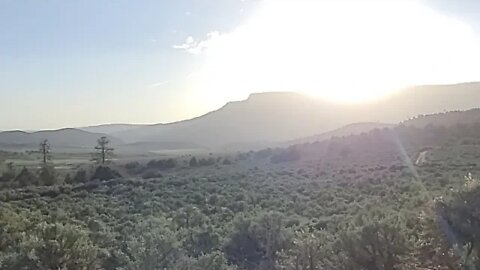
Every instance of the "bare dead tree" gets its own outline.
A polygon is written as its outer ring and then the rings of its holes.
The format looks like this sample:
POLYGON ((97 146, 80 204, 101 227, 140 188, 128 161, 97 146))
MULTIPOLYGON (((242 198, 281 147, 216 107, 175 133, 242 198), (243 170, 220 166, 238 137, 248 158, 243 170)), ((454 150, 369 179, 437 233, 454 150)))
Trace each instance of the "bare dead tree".
POLYGON ((42 165, 45 166, 46 166, 48 161, 51 159, 50 150, 50 145, 47 139, 44 139, 40 144, 40 148, 39 150, 42 156, 42 165))
POLYGON ((98 158, 96 160, 100 162, 101 162, 102 165, 105 164, 105 163, 107 159, 113 152, 114 148, 112 148, 108 146, 110 142, 108 138, 104 136, 103 136, 97 140, 97 146, 95 146, 96 151, 97 149, 97 154, 98 158))

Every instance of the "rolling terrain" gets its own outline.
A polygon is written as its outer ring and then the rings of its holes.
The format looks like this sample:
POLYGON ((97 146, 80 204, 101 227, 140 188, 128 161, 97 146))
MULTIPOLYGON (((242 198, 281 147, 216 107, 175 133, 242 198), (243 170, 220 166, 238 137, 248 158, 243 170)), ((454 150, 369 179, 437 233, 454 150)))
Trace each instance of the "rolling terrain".
MULTIPOLYGON (((479 121, 444 127, 426 124, 422 127, 402 124, 392 127, 284 147, 225 155, 194 154, 172 158, 109 165, 123 175, 97 175, 100 167, 92 166, 73 171, 68 177, 48 179, 33 172, 22 171, 3 171, 0 183, 0 238, 3 244, 0 248, 0 263, 4 269, 50 269, 62 263, 73 269, 176 269, 210 270, 311 269, 367 269, 373 264, 380 270, 415 269, 460 270, 465 262, 480 266, 480 261, 476 255, 466 259, 445 235, 449 235, 460 245, 477 245, 478 225, 464 220, 474 220, 478 212, 480 188, 480 156, 479 121), (50 265, 46 268, 35 267, 31 265, 50 265), (423 162, 414 165, 420 156, 423 162), (62 243, 77 243, 70 246, 62 243)), ((438 123, 470 112, 430 115, 438 123)))
POLYGON ((10 131, 0 132, 0 147, 5 150, 12 150, 16 151, 23 150, 38 150, 39 144, 41 141, 47 139, 52 147, 58 150, 81 150, 86 148, 91 149, 96 145, 96 140, 102 136, 108 136, 112 145, 118 145, 122 144, 122 141, 106 134, 97 133, 93 133, 77 129, 67 128, 66 129, 38 131, 34 132, 10 131))
MULTIPOLYGON (((252 94, 247 100, 231 102, 219 109, 192 119, 166 124, 145 125, 123 124, 112 124, 72 129, 33 132, 9 131, 0 133, 0 148, 5 149, 20 149, 27 150, 35 147, 43 139, 48 139, 53 147, 70 149, 90 147, 95 144, 96 138, 107 134, 119 151, 135 152, 156 151, 177 149, 204 149, 208 151, 234 151, 246 149, 257 149, 268 146, 284 145, 284 142, 296 143, 328 138, 332 136, 341 136, 366 132, 376 127, 386 127, 390 124, 396 124, 402 121, 406 124, 414 116, 421 115, 420 119, 415 119, 418 124, 429 115, 442 112, 467 110, 477 108, 480 103, 480 83, 465 83, 456 85, 420 86, 405 89, 383 99, 366 103, 337 103, 314 98, 295 93, 284 92, 252 94)), ((456 118, 455 114, 448 117, 456 118)))
POLYGON ((340 128, 331 131, 316 135, 294 140, 289 141, 284 143, 283 145, 288 145, 301 144, 305 143, 322 141, 330 139, 334 137, 343 137, 353 135, 357 135, 363 133, 367 133, 372 130, 376 129, 391 128, 395 126, 394 124, 376 123, 353 123, 355 124, 350 124, 340 128))
POLYGON ((397 123, 417 115, 428 114, 457 110, 466 110, 478 107, 480 103, 480 83, 464 83, 466 84, 431 86, 421 86, 409 88, 398 92, 390 97, 368 103, 348 104, 343 104, 321 100, 294 93, 266 93, 252 94, 247 100, 227 103, 224 107, 199 117, 184 121, 167 124, 150 125, 113 133, 113 135, 127 142, 139 142, 143 141, 154 142, 177 142, 192 143, 209 148, 223 148, 230 145, 239 145, 243 147, 264 145, 302 138, 331 131, 350 124, 362 122, 397 123), (468 99, 459 99, 458 96, 468 96, 468 99))
POLYGON ((82 127, 76 128, 88 132, 95 133, 111 134, 113 133, 125 131, 133 129, 139 128, 146 125, 136 124, 105 124, 101 125, 93 126, 82 127))
POLYGON ((424 127, 429 125, 449 127, 459 125, 476 123, 480 123, 480 109, 470 109, 472 110, 460 111, 454 111, 442 113, 431 114, 425 115, 421 115, 405 121, 400 122, 405 125, 410 125, 418 127, 424 127))

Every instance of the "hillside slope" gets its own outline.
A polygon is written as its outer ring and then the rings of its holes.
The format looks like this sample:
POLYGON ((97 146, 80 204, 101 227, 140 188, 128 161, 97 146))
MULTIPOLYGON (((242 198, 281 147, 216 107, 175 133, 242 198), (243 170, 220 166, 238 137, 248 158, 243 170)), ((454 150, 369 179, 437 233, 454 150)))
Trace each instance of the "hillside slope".
POLYGON ((246 101, 230 102, 220 109, 197 118, 170 124, 162 124, 143 127, 112 134, 128 142, 149 141, 176 142, 187 142, 207 146, 219 146, 238 143, 251 143, 280 141, 315 133, 319 130, 335 128, 338 122, 346 123, 347 119, 340 120, 338 115, 336 105, 323 102, 294 93, 265 93, 251 95, 246 101), (305 119, 317 119, 316 123, 305 119))
POLYGON ((235 144, 248 145, 286 141, 322 133, 353 123, 364 122, 396 123, 420 114, 428 114, 454 110, 465 110, 478 107, 480 103, 480 83, 465 83, 465 84, 430 86, 420 86, 409 88, 387 98, 368 103, 356 104, 336 103, 312 98, 295 93, 268 93, 252 94, 247 100, 228 103, 220 109, 190 120, 166 124, 150 125, 111 134, 129 143, 139 142, 191 143, 208 147, 222 147, 235 144))
POLYGON ((465 124, 480 123, 480 109, 473 109, 465 111, 456 111, 440 113, 435 114, 421 115, 403 122, 401 123, 405 125, 415 126, 420 128, 429 125, 438 126, 449 127, 461 124, 465 124))
MULTIPOLYGON (((105 134, 88 132, 76 129, 69 128, 65 129, 41 131, 29 133, 21 131, 12 131, 0 132, 0 147, 4 149, 37 149, 39 144, 42 140, 47 139, 52 147, 57 149, 62 148, 91 148, 95 146, 97 139, 102 136, 106 136, 105 134)), ((118 145, 122 144, 122 141, 111 136, 107 136, 110 140, 112 145, 118 145)))
POLYGON ((136 124, 104 124, 102 125, 91 126, 76 128, 78 129, 89 132, 93 133, 97 133, 110 134, 138 128, 146 125, 136 124))
POLYGON ((394 124, 378 123, 353 123, 355 124, 350 124, 332 131, 327 132, 316 135, 298 139, 292 140, 283 144, 288 145, 299 144, 315 142, 322 141, 330 139, 334 137, 341 137, 361 134, 362 133, 367 133, 375 129, 391 128, 395 126, 394 124))

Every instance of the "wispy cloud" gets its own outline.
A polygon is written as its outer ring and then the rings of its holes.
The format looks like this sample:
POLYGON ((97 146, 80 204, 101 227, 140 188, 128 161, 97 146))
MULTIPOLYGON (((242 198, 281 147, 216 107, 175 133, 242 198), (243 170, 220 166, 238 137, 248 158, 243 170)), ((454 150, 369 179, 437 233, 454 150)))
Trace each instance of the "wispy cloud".
POLYGON ((147 88, 155 88, 163 86, 169 83, 171 81, 167 80, 164 80, 166 81, 162 81, 147 85, 147 88))
POLYGON ((173 45, 174 50, 175 49, 180 49, 192 54, 200 54, 204 51, 216 40, 221 36, 219 32, 215 31, 211 31, 213 32, 208 33, 206 38, 202 40, 196 40, 194 37, 190 36, 186 38, 185 42, 179 45, 173 45))

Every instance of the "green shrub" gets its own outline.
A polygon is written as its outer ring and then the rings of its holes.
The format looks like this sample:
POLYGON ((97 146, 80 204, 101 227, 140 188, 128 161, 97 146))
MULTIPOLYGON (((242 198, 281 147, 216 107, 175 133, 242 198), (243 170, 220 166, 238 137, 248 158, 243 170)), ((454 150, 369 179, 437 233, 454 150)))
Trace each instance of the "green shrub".
POLYGON ((32 233, 27 235, 20 246, 20 251, 22 259, 18 262, 19 266, 34 270, 53 269, 90 270, 97 269, 98 264, 97 257, 99 252, 99 248, 95 246, 89 238, 87 231, 77 226, 67 224, 42 222, 36 226, 32 233))
POLYGON ((94 179, 103 180, 108 180, 118 178, 122 177, 120 176, 122 175, 118 172, 114 170, 109 167, 105 166, 100 166, 98 167, 97 167, 94 173, 91 177, 91 180, 96 180, 94 179))

